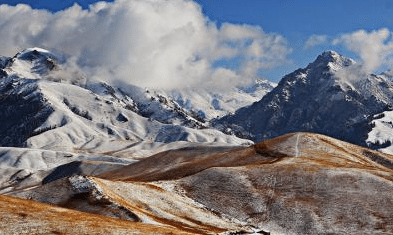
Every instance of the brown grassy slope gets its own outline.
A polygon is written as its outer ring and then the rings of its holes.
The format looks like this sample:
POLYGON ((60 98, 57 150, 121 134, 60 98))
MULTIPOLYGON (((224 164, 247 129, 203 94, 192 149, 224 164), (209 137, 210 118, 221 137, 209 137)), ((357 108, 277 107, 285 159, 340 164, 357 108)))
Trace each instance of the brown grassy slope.
POLYGON ((133 181, 147 181, 170 180, 180 179, 187 176, 192 175, 207 169, 214 167, 227 167, 240 166, 254 164, 268 164, 279 160, 279 158, 272 156, 267 156, 257 153, 255 146, 250 147, 206 147, 184 148, 176 150, 171 150, 160 153, 144 159, 134 164, 129 165, 118 170, 106 173, 97 177, 110 180, 133 181))
MULTIPOLYGON (((89 177, 103 189, 103 193, 113 202, 135 214, 139 221, 154 221, 172 227, 178 231, 194 233, 212 233, 239 228, 238 220, 245 224, 258 227, 273 234, 393 234, 393 156, 340 141, 326 136, 307 133, 292 133, 249 147, 199 147, 168 151, 154 155, 133 164, 102 175, 97 178, 89 177), (223 218, 224 215, 237 219, 231 222, 223 218)), ((44 196, 37 187, 34 194, 44 196)), ((45 192, 50 193, 50 186, 55 186, 56 182, 52 183, 45 192)), ((157 227, 153 225, 146 225, 152 229, 157 227)), ((78 207, 88 205, 82 202, 78 207)), ((63 192, 67 199, 68 192, 63 192)), ((81 221, 75 223, 91 223, 81 221)))
POLYGON ((117 182, 91 177, 75 177, 81 180, 90 180, 93 184, 97 185, 95 189, 91 186, 82 192, 77 192, 71 184, 69 178, 60 179, 38 187, 14 193, 12 195, 52 204, 75 210, 138 222, 159 224, 172 226, 184 231, 200 234, 213 234, 230 230, 236 230, 243 229, 241 225, 228 221, 201 207, 188 198, 181 196, 176 193, 156 185, 150 183, 140 182, 117 182))
POLYGON ((242 226, 225 219, 198 205, 193 201, 174 192, 169 191, 159 186, 150 183, 140 182, 115 182, 107 180, 103 180, 98 178, 91 179, 101 187, 109 198, 135 214, 142 221, 154 221, 157 223, 169 225, 185 231, 204 234, 214 234, 231 230, 241 230, 242 226))
POLYGON ((256 151, 261 154, 280 157, 280 161, 269 164, 250 165, 226 168, 222 167, 212 168, 188 177, 176 181, 186 192, 187 196, 201 203, 215 211, 229 215, 253 225, 257 225, 275 234, 393 234, 393 173, 391 169, 392 156, 350 144, 320 135, 302 133, 287 135, 255 145, 256 151))
POLYGON ((284 234, 393 234, 393 160, 392 156, 344 142, 322 135, 306 133, 292 133, 249 147, 223 148, 205 148, 172 150, 152 156, 137 163, 102 176, 107 179, 125 181, 151 181, 160 180, 167 184, 182 188, 187 196, 219 214, 225 214, 254 226, 261 226, 264 230, 284 234))
POLYGON ((114 180, 129 181, 143 181, 174 180, 195 174, 207 169, 214 167, 228 167, 260 165, 279 163, 283 158, 299 163, 306 162, 310 164, 332 167, 358 168, 364 170, 374 170, 390 172, 393 167, 393 156, 344 142, 322 135, 307 133, 293 133, 262 142, 249 147, 206 147, 186 148, 162 152, 120 169, 100 175, 99 178, 114 180), (296 151, 298 155, 296 158, 296 151))
POLYGON ((24 199, 1 195, 0 198, 0 231, 5 234, 191 234, 171 227, 165 226, 149 225, 114 219, 110 218, 57 207, 24 199))

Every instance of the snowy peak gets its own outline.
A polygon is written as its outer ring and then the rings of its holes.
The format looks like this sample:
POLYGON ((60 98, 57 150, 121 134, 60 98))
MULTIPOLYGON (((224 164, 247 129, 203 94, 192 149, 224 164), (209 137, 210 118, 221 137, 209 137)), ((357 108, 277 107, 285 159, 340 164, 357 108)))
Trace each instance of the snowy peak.
POLYGON ((60 64, 64 63, 65 61, 64 57, 60 55, 50 51, 40 48, 35 47, 23 50, 15 55, 6 66, 5 71, 10 75, 14 74, 20 77, 36 79, 40 78, 46 75, 51 71, 55 70, 58 66, 60 64))
POLYGON ((356 63, 354 60, 347 57, 343 56, 338 53, 334 51, 329 50, 324 52, 320 55, 319 55, 315 61, 308 65, 307 69, 318 69, 323 68, 335 71, 339 70, 345 67, 347 67, 356 63))
POLYGON ((289 90, 300 90, 304 88, 304 86, 312 86, 312 89, 322 90, 329 89, 329 87, 335 86, 339 80, 345 80, 344 83, 348 83, 348 79, 345 78, 343 79, 338 76, 338 73, 344 71, 344 68, 347 68, 356 63, 353 59, 343 56, 338 53, 334 51, 325 51, 316 58, 316 60, 311 63, 305 68, 299 69, 283 77, 283 78, 280 82, 278 87, 286 91, 283 93, 289 93, 288 89, 289 90))

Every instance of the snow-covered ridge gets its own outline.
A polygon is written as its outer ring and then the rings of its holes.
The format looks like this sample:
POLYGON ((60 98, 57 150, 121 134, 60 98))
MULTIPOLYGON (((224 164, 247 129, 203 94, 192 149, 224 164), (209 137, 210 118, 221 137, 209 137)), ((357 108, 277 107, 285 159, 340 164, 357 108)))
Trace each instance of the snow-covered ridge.
POLYGON ((25 147, 67 152, 104 154, 118 152, 118 156, 138 157, 145 156, 164 149, 182 146, 193 143, 227 144, 234 145, 252 143, 233 136, 226 135, 214 129, 209 129, 204 120, 198 120, 190 111, 186 110, 172 99, 156 92, 150 92, 138 87, 130 85, 125 85, 120 88, 112 86, 104 82, 90 81, 83 86, 75 85, 44 77, 62 63, 61 58, 46 50, 35 48, 24 51, 13 57, 4 69, 7 74, 0 80, 0 91, 2 99, 0 106, 0 145, 6 147, 25 147), (55 67, 51 67, 48 61, 52 61, 55 67))
POLYGON ((72 81, 67 81, 67 78, 62 78, 66 73, 70 73, 67 69, 67 57, 59 53, 50 51, 40 48, 30 48, 20 52, 12 58, 3 58, 2 62, 3 66, 3 76, 16 76, 21 78, 50 80, 61 83, 77 85, 90 90, 94 93, 105 96, 106 98, 119 101, 124 104, 133 111, 144 117, 167 124, 175 124, 195 128, 205 128, 209 125, 209 121, 214 118, 221 117, 228 114, 233 113, 239 108, 249 105, 259 100, 263 96, 274 88, 276 84, 266 80, 258 80, 248 86, 234 88, 225 92, 221 91, 210 91, 202 89, 162 90, 138 87, 137 84, 127 83, 121 83, 111 84, 102 80, 93 80, 78 74, 76 75, 70 74, 66 76, 71 77, 72 81))

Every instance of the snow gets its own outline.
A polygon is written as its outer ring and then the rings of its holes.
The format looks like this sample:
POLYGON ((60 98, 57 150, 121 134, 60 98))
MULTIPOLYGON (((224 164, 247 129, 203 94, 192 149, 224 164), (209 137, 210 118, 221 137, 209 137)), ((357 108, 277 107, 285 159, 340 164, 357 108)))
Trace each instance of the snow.
POLYGON ((166 143, 182 141, 195 142, 239 144, 247 142, 232 136, 227 136, 216 130, 209 129, 197 130, 181 126, 169 124, 163 124, 156 121, 152 121, 124 108, 124 103, 113 101, 82 88, 67 84, 58 84, 46 81, 39 81, 39 88, 48 102, 54 107, 54 111, 40 128, 57 127, 52 130, 49 130, 36 137, 31 137, 28 141, 28 146, 34 148, 40 148, 61 150, 82 149, 105 151, 114 151, 130 145, 150 140, 166 143), (117 118, 121 114, 129 121, 122 121, 117 118), (66 105, 63 100, 67 99, 66 105))
POLYGON ((48 74, 51 70, 55 69, 57 65, 65 62, 65 58, 57 53, 51 52, 41 48, 36 47, 32 48, 29 48, 22 51, 12 58, 11 63, 5 70, 8 75, 16 75, 23 78, 40 79, 44 76, 48 74))
POLYGON ((390 144, 393 143, 393 111, 386 111, 379 114, 374 115, 375 119, 371 122, 374 127, 372 129, 368 134, 368 137, 366 141, 368 145, 377 145, 382 146, 386 144, 388 146, 382 147, 379 150, 385 153, 392 154, 393 154, 393 146, 390 144))
POLYGON ((235 87, 228 91, 215 91, 192 89, 175 90, 168 92, 160 91, 167 96, 172 97, 175 101, 186 110, 201 114, 198 116, 205 117, 206 122, 215 118, 224 116, 233 113, 238 109, 242 107, 248 106, 255 102, 259 101, 262 97, 272 90, 277 84, 266 80, 256 80, 254 83, 248 86, 240 87, 235 87))
MULTIPOLYGON (((86 88, 75 85, 47 80, 39 74, 29 73, 29 68, 33 65, 18 59, 35 51, 50 53, 42 50, 30 49, 18 55, 9 69, 15 69, 14 73, 1 81, 0 88, 4 90, 11 88, 2 104, 6 109, 14 110, 14 116, 22 117, 27 115, 37 117, 26 120, 10 120, 7 114, 11 115, 7 110, 4 117, 8 131, 12 132, 13 136, 6 135, 2 143, 9 143, 5 146, 24 146, 29 148, 76 153, 98 154, 103 155, 107 153, 132 152, 129 158, 137 158, 155 153, 155 148, 164 149, 163 144, 178 143, 169 145, 172 148, 182 147, 192 143, 209 143, 234 145, 249 144, 253 142, 224 134, 216 130, 208 129, 206 125, 197 120, 170 98, 154 92, 150 93, 135 86, 124 86, 120 89, 101 82, 97 83, 89 83, 86 88), (27 139, 20 138, 17 133, 20 128, 27 132, 23 134, 27 139), (22 109, 17 103, 25 103, 26 108, 22 109), (135 147, 139 151, 131 151, 135 147), (14 102, 15 96, 19 102, 14 102), (33 111, 31 107, 37 107, 33 111)), ((126 157, 125 153, 122 157, 126 157)))
MULTIPOLYGON (((0 81, 0 91, 2 98, 0 105, 0 168, 0 191, 5 192, 26 187, 32 187, 41 182, 46 176, 60 167, 70 168, 70 172, 83 171, 88 174, 113 169, 120 165, 128 165, 141 159, 163 151, 185 147, 251 145, 252 141, 241 139, 232 135, 227 135, 217 130, 209 128, 206 120, 202 120, 209 111, 204 109, 209 101, 200 96, 201 92, 196 92, 187 97, 182 93, 184 99, 189 100, 187 104, 180 105, 169 93, 141 88, 132 84, 116 85, 90 79, 83 87, 60 79, 53 79, 51 71, 61 69, 61 63, 65 62, 63 57, 55 53, 39 48, 30 48, 19 53, 4 64, 4 69, 7 73, 0 81), (87 164, 83 169, 73 169, 72 162, 83 162, 87 164), (203 102, 196 114, 195 103, 203 102)), ((254 94, 261 90, 256 89, 254 94)))

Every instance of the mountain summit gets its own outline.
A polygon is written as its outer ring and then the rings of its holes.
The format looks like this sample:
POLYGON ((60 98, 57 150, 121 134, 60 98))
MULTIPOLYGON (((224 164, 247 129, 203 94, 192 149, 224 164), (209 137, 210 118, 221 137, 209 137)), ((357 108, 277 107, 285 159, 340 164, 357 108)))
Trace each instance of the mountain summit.
POLYGON ((305 131, 318 133, 327 135, 356 144, 365 145, 368 133, 372 127, 370 122, 374 115, 389 109, 392 105, 393 91, 393 84, 389 79, 372 75, 358 75, 350 77, 345 76, 351 72, 352 65, 356 65, 354 60, 341 55, 333 51, 326 51, 317 57, 315 61, 311 63, 305 68, 297 70, 283 77, 278 86, 260 100, 250 106, 239 109, 235 114, 226 116, 215 121, 213 125, 222 130, 258 142, 262 140, 272 138, 290 132, 305 131))
POLYGON ((346 67, 356 63, 355 61, 347 57, 341 55, 335 51, 333 51, 329 50, 324 52, 320 55, 317 58, 313 63, 309 64, 308 68, 315 67, 313 68, 320 67, 322 68, 327 66, 328 67, 333 70, 338 70, 344 67, 346 67))

